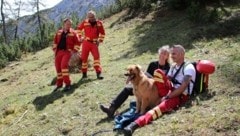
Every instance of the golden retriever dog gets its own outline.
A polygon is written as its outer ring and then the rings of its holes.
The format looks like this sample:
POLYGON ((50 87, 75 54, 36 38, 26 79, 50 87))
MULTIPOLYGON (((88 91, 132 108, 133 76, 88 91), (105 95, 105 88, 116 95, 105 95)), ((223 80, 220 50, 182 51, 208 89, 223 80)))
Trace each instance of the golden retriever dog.
POLYGON ((151 108, 155 107, 158 103, 160 99, 160 98, 157 87, 154 83, 155 82, 154 79, 148 78, 141 69, 141 66, 139 65, 129 65, 127 69, 127 73, 124 75, 128 77, 127 82, 127 83, 131 82, 133 86, 133 92, 136 97, 136 113, 144 114, 150 108, 151 108))

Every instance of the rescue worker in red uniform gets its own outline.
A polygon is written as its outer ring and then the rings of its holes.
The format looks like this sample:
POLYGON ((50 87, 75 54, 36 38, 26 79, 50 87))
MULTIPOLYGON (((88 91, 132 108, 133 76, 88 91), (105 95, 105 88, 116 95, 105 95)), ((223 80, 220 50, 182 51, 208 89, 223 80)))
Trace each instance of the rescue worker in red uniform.
POLYGON ((96 13, 93 11, 89 11, 87 14, 87 19, 86 19, 78 25, 77 30, 79 36, 82 40, 82 50, 81 54, 82 64, 82 79, 87 78, 88 60, 89 53, 91 52, 92 55, 94 60, 93 65, 97 75, 97 79, 103 79, 103 76, 101 76, 102 70, 100 62, 100 55, 98 47, 100 43, 102 43, 104 39, 105 35, 105 31, 103 25, 101 21, 96 19, 96 13))
POLYGON ((52 91, 56 91, 59 89, 63 86, 63 83, 65 83, 65 86, 64 91, 67 91, 71 89, 71 81, 69 75, 69 68, 68 66, 69 60, 72 54, 79 51, 80 49, 80 41, 78 36, 75 30, 71 28, 72 20, 68 18, 63 21, 63 28, 57 31, 57 33, 55 34, 53 46, 53 50, 55 54, 55 66, 57 74, 56 88, 52 91))
POLYGON ((177 64, 173 66, 172 66, 168 72, 168 76, 171 81, 173 85, 172 90, 165 96, 161 99, 160 104, 155 107, 149 111, 144 115, 141 116, 133 122, 126 126, 123 131, 125 135, 126 136, 131 136, 134 131, 138 128, 150 123, 152 121, 162 116, 163 113, 169 112, 173 110, 178 107, 178 106, 183 104, 188 100, 193 88, 193 84, 195 81, 196 76, 196 72, 194 66, 191 64, 184 66, 184 59, 185 49, 180 45, 174 45, 172 48, 171 52, 171 56, 172 60, 177 64), (184 72, 182 72, 182 68, 184 68, 184 72))

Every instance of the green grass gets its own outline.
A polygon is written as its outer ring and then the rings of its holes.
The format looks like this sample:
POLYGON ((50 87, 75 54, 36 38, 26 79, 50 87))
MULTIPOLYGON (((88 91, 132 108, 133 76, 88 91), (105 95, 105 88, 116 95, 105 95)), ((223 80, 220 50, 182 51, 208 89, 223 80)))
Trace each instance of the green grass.
MULTIPOLYGON (((240 42, 239 25, 237 26, 222 22, 218 24, 206 26, 192 24, 186 18, 185 13, 179 12, 165 11, 153 12, 144 16, 138 16, 125 22, 121 21, 128 15, 128 11, 124 11, 104 20, 104 24, 106 28, 106 38, 104 43, 100 46, 101 58, 103 69, 104 80, 96 80, 96 75, 91 66, 88 73, 90 79, 85 81, 80 81, 81 73, 71 74, 72 81, 75 85, 75 89, 67 93, 61 92, 52 93, 53 86, 49 86, 50 82, 55 76, 53 53, 50 47, 40 51, 35 54, 29 54, 24 57, 18 62, 14 62, 5 68, 0 70, 1 74, 0 79, 0 135, 6 136, 13 135, 59 135, 88 136, 103 130, 111 130, 106 132, 100 133, 97 135, 122 135, 112 131, 114 124, 114 120, 106 119, 106 115, 101 112, 99 108, 100 103, 108 104, 122 89, 126 80, 124 74, 126 67, 130 64, 140 64, 145 70, 150 61, 157 59, 157 49, 161 46, 167 44, 181 44, 185 46, 187 50, 186 56, 188 60, 209 59, 216 63, 216 70, 214 74, 210 75, 209 87, 210 91, 206 94, 201 95, 198 99, 193 100, 190 106, 185 106, 176 111, 165 115, 151 124, 137 130, 133 135, 151 135, 149 136, 161 135, 239 135, 240 131, 240 84, 240 52, 239 48, 240 42), (8 79, 4 83, 2 79, 8 79)), ((130 97, 118 111, 120 112, 128 108, 130 100, 134 100, 134 97, 130 97)), ((234 19, 232 23, 237 22, 239 17, 234 19)), ((240 10, 235 8, 235 12, 240 10)))

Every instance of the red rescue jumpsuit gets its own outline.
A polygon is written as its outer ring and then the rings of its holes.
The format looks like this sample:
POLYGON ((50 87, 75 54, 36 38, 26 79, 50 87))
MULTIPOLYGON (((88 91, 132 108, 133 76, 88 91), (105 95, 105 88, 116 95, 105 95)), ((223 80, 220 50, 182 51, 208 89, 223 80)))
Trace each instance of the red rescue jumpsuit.
POLYGON ((62 87, 64 82, 66 86, 71 84, 70 77, 69 79, 69 74, 68 63, 71 56, 71 53, 76 52, 80 50, 80 41, 77 34, 74 29, 70 28, 68 32, 66 33, 64 33, 63 29, 58 30, 56 34, 55 34, 53 46, 53 50, 55 53, 55 66, 57 74, 57 81, 56 83, 57 87, 62 87), (64 49, 59 47, 60 43, 64 46, 64 49), (65 35, 64 41, 61 41, 62 37, 63 39, 63 34, 65 34, 64 37, 65 35))
POLYGON ((155 81, 155 85, 157 86, 159 93, 159 95, 161 98, 167 95, 172 87, 171 83, 168 79, 167 76, 166 76, 164 71, 160 69, 157 69, 154 71, 153 78, 155 81))
POLYGON ((99 43, 103 42, 105 35, 105 31, 102 22, 98 20, 96 20, 96 23, 93 27, 90 23, 88 19, 87 19, 80 23, 77 28, 78 34, 81 39, 83 39, 81 56, 82 62, 82 71, 83 73, 87 73, 88 64, 87 63, 88 58, 90 51, 93 56, 94 61, 93 64, 96 73, 101 73, 102 70, 100 62, 100 56, 98 47, 98 43, 99 43), (84 32, 84 37, 83 35, 84 32))
MULTIPOLYGON (((162 113, 169 112, 171 111, 180 105, 184 103, 188 100, 188 96, 183 94, 180 96, 179 96, 172 98, 166 100, 162 102, 154 108, 150 110, 145 114, 141 116, 133 122, 139 124, 137 125, 141 127, 148 124, 152 121, 156 119, 162 115, 162 113)), ((154 77, 155 81, 161 81, 157 83, 158 88, 160 96, 162 97, 168 95, 166 94, 170 93, 168 92, 173 90, 173 88, 171 85, 171 83, 165 75, 164 73, 157 69, 154 73, 154 77), (161 80, 161 78, 159 79, 162 75, 163 78, 161 80), (163 79, 164 82, 161 82, 162 80, 163 79)))

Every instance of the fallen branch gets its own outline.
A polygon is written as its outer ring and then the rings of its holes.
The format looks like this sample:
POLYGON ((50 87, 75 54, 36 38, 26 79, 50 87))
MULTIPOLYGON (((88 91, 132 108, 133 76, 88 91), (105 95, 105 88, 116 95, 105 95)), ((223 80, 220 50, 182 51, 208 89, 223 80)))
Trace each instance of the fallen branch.
POLYGON ((21 119, 25 116, 28 111, 27 109, 23 114, 13 125, 16 124, 21 121, 21 119))
POLYGON ((24 116, 25 116, 28 111, 27 109, 17 121, 12 123, 8 128, 3 131, 2 130, 1 136, 3 134, 14 125, 21 121, 24 116))

